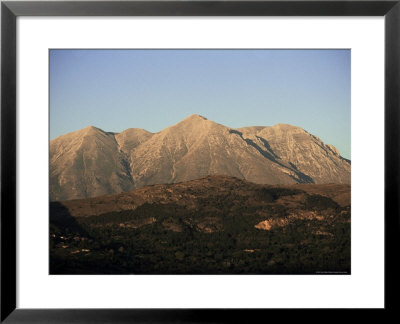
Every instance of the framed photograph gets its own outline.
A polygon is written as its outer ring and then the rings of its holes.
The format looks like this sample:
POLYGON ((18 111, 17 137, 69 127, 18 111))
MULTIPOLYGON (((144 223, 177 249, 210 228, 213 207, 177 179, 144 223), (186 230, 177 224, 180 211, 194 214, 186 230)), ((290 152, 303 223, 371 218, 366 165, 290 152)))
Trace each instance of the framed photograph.
POLYGON ((350 274, 351 234, 350 89, 350 50, 232 49, 49 49, 50 93, 50 188, 50 274, 141 274, 206 275, 350 274), (311 133, 311 129, 319 130, 320 135, 341 148, 327 144, 311 133), (270 122, 273 126, 260 126, 261 120, 270 122), (283 120, 301 126, 305 128, 279 122, 283 120), (111 132, 102 130, 118 127, 111 132), (111 126, 112 115, 116 117, 111 126))
POLYGON ((399 284, 393 263, 398 242, 399 84, 399 1, 139 1, 110 2, 48 1, 3 1, 1 7, 2 45, 1 144, 2 167, 1 230, 1 320, 9 323, 26 322, 229 322, 275 309, 394 309, 395 301, 391 296, 399 284))

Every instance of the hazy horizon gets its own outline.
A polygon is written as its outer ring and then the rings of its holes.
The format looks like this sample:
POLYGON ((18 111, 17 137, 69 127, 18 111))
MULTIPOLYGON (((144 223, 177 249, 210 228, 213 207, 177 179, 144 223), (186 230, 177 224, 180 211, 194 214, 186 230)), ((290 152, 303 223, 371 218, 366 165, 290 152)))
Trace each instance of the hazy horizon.
POLYGON ((345 158, 350 158, 350 50, 50 50, 50 139, 93 125, 107 132, 120 132, 129 128, 141 128, 154 133, 173 125, 193 114, 197 114, 218 123, 234 128, 250 126, 272 126, 276 124, 289 124, 300 127, 317 136, 327 144, 333 144, 345 158))

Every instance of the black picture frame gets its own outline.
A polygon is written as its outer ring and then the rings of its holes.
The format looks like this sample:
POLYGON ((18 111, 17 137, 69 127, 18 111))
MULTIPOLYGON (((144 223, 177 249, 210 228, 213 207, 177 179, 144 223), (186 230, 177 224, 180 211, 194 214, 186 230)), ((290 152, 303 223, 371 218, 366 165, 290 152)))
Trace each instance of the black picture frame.
MULTIPOLYGON (((190 323, 205 322, 236 322, 246 318, 247 322, 259 319, 264 322, 265 312, 277 312, 277 310, 264 310, 191 309, 27 309, 16 308, 17 295, 16 290, 16 137, 16 17, 21 16, 384 16, 385 20, 385 309, 374 312, 379 316, 395 310, 398 305, 396 296, 399 286, 398 272, 395 264, 398 254, 400 221, 399 216, 400 203, 399 186, 400 175, 399 171, 400 143, 399 139, 400 115, 400 0, 362 1, 320 1, 286 1, 263 0, 259 1, 93 1, 1 1, 1 242, 1 322, 10 323, 100 323, 186 322, 190 323)), ((309 310, 293 310, 309 317, 309 310)), ((375 316, 368 312, 368 317, 375 316)), ((326 310, 332 315, 332 310, 326 310)))

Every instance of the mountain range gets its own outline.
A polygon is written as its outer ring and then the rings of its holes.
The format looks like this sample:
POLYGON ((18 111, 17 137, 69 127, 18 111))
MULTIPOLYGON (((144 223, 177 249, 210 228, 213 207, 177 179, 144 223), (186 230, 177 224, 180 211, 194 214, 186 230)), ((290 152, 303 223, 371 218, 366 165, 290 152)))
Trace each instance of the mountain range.
POLYGON ((283 124, 271 126, 257 126, 234 129, 217 123, 198 115, 192 115, 182 121, 157 133, 153 133, 137 128, 128 129, 120 133, 107 132, 92 126, 59 137, 50 141, 50 200, 55 201, 94 197, 102 195, 124 192, 149 185, 175 183, 197 179, 212 175, 226 175, 261 184, 286 184, 305 183, 324 184, 329 183, 350 184, 351 176, 351 162, 342 157, 335 147, 323 143, 319 138, 299 127, 283 124))

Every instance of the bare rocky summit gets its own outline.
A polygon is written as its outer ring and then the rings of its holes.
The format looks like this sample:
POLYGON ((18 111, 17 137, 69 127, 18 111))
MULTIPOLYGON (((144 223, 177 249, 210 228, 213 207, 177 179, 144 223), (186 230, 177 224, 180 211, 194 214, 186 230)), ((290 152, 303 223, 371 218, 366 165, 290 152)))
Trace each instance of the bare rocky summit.
POLYGON ((324 144, 319 138, 298 127, 281 124, 273 126, 246 127, 235 129, 216 123, 198 115, 192 115, 179 123, 154 134, 142 129, 132 128, 117 134, 104 131, 93 126, 58 137, 50 142, 50 200, 63 200, 92 197, 106 194, 119 193, 150 185, 182 182, 212 175, 227 175, 261 184, 335 183, 350 184, 350 161, 343 158, 333 146, 324 144))

